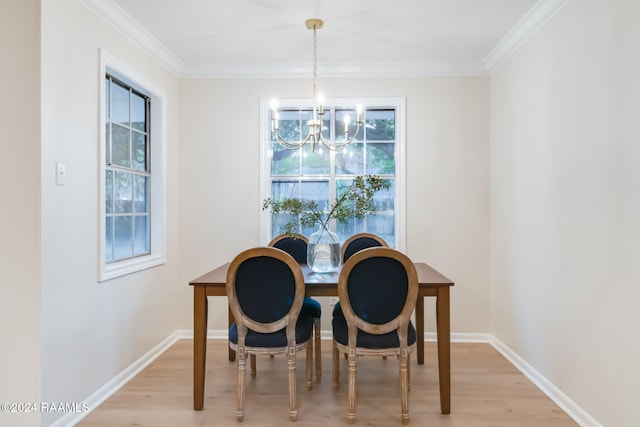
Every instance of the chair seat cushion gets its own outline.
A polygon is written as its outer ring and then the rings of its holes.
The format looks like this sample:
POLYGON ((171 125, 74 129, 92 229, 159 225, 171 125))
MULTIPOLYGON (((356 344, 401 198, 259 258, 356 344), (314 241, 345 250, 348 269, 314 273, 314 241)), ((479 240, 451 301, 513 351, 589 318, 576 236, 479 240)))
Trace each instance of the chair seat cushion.
POLYGON ((303 301, 302 307, 301 309, 300 316, 308 316, 314 318, 321 318, 321 304, 316 300, 310 297, 305 297, 303 301))
MULTIPOLYGON (((249 347, 287 347, 286 329, 284 328, 279 331, 272 333, 260 333, 248 330, 245 340, 245 345, 249 347)), ((310 339, 312 335, 313 322, 313 318, 306 316, 299 316, 296 326, 296 343, 300 344, 310 339)), ((229 341, 235 344, 238 342, 238 333, 236 323, 233 323, 229 330, 229 341)))
MULTIPOLYGON (((395 330, 386 334, 379 335, 371 334, 358 330, 356 341, 356 346, 363 348, 373 349, 394 348, 399 347, 399 339, 395 330)), ((343 345, 348 345, 348 330, 345 318, 337 316, 333 318, 332 322, 334 339, 339 343, 343 345)), ((417 335, 413 324, 409 321, 408 332, 408 345, 413 345, 416 341, 417 335)))
POLYGON ((333 318, 338 317, 344 318, 344 315, 341 308, 340 303, 341 302, 337 302, 334 306, 334 308, 332 314, 333 318))

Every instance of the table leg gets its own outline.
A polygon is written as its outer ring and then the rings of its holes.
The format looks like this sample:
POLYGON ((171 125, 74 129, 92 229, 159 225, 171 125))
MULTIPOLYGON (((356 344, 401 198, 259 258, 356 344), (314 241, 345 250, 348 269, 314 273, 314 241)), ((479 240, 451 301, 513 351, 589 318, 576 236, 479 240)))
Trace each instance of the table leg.
POLYGON ((415 309, 416 321, 417 345, 417 360, 418 364, 424 364, 424 297, 418 296, 415 309))
POLYGON ((194 410, 202 410, 203 406, 205 377, 206 359, 207 330, 208 312, 208 304, 205 287, 195 285, 194 290, 194 383, 194 403, 193 401, 194 410))
MULTIPOLYGON (((230 345, 228 347, 228 360, 231 361, 235 361, 236 356, 236 352, 232 349, 230 345)), ((228 307, 228 328, 230 328, 234 322, 235 320, 230 307, 228 307)))
POLYGON ((436 311, 438 360, 440 393, 441 411, 444 414, 450 414, 451 389, 450 354, 450 313, 449 286, 443 286, 438 288, 437 294, 436 311))

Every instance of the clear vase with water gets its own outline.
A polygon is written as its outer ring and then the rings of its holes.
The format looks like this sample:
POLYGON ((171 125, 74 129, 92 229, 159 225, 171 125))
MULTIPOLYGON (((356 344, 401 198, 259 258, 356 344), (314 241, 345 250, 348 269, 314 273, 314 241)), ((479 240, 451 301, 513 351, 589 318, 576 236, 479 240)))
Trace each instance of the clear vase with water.
POLYGON ((317 231, 311 234, 308 239, 307 262, 312 271, 320 273, 326 273, 336 271, 340 264, 340 241, 338 235, 321 224, 317 231))

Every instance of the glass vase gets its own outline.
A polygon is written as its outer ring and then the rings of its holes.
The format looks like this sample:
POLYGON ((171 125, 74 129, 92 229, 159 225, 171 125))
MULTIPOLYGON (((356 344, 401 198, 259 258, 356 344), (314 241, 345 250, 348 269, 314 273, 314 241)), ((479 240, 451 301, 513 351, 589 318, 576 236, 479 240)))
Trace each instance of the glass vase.
POLYGON ((308 239, 307 262, 312 271, 319 273, 324 273, 333 272, 337 270, 340 264, 340 241, 337 234, 329 230, 325 226, 320 225, 317 231, 311 234, 308 239))

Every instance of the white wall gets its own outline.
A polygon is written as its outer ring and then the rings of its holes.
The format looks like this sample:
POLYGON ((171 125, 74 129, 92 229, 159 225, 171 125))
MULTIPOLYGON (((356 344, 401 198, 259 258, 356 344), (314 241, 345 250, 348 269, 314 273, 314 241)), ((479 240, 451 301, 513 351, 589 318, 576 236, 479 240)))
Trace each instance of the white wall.
MULTIPOLYGON (((59 0, 55 2, 42 2, 42 271, 42 400, 48 402, 81 402, 160 342, 191 318, 191 300, 188 286, 178 280, 178 175, 179 159, 178 132, 178 79, 133 45, 76 0, 59 0), (98 193, 99 127, 99 48, 105 48, 111 55, 167 93, 167 227, 168 260, 165 265, 102 283, 97 282, 99 231, 98 193), (66 186, 55 186, 55 162, 66 163, 66 186)), ((47 425, 63 414, 43 414, 43 423, 47 425)))
MULTIPOLYGON (((488 81, 486 77, 469 77, 382 79, 321 79, 322 91, 332 97, 401 96, 407 98, 407 253, 414 259, 428 262, 456 283, 452 293, 452 332, 486 332, 489 327, 489 245, 488 226, 489 126, 488 81)), ((264 98, 310 98, 311 79, 295 79, 187 79, 180 82, 180 125, 181 129, 180 178, 181 281, 188 282, 231 258, 247 247, 260 244, 259 225, 261 202, 259 195, 259 99, 264 98)), ((225 329, 227 320, 226 299, 210 299, 209 329, 225 329)), ((433 330, 434 306, 427 303, 427 330, 433 330)), ((331 329, 326 315, 323 330, 331 329)))
MULTIPOLYGON (((0 4, 0 51, 2 55, 2 76, 0 83, 0 151, 4 160, 0 172, 0 265, 0 323, 2 330, 0 357, 0 402, 40 402, 40 215, 40 170, 39 166, 40 152, 40 0, 3 0, 0 4)), ((1 411, 0 425, 23 426, 40 426, 40 413, 18 414, 1 411)))
POLYGON ((640 412, 636 401, 640 382, 640 344, 638 337, 640 291, 637 268, 640 251, 640 160, 640 25, 640 3, 634 0, 587 0, 571 2, 491 76, 491 329, 495 335, 604 426, 637 426, 640 412))
MULTIPOLYGON (((5 60, 0 88, 1 147, 12 158, 0 170, 0 190, 6 200, 0 213, 0 319, 6 327, 0 359, 0 401, 80 402, 177 328, 192 328, 191 290, 185 284, 250 245, 259 245, 258 104, 260 97, 309 97, 309 79, 206 79, 178 80, 76 1, 7 0, 0 3, 0 43, 5 60), (168 264, 101 284, 96 283, 98 231, 98 48, 104 48, 168 93, 168 264), (67 164, 67 186, 54 185, 54 162, 67 164)), ((634 336, 640 319, 634 306, 640 294, 635 258, 640 240, 640 129, 639 29, 640 3, 633 0, 588 0, 571 2, 491 76, 491 91, 487 77, 384 79, 322 79, 323 90, 331 97, 407 96, 407 254, 428 262, 457 283, 452 293, 452 332, 492 332, 603 425, 632 426, 640 416, 634 397, 640 383, 640 345, 634 336)), ((211 329, 226 328, 226 300, 210 301, 211 329)), ((40 415, 0 418, 0 424, 40 425, 40 415)), ((48 425, 62 414, 44 414, 42 423, 48 425)))

